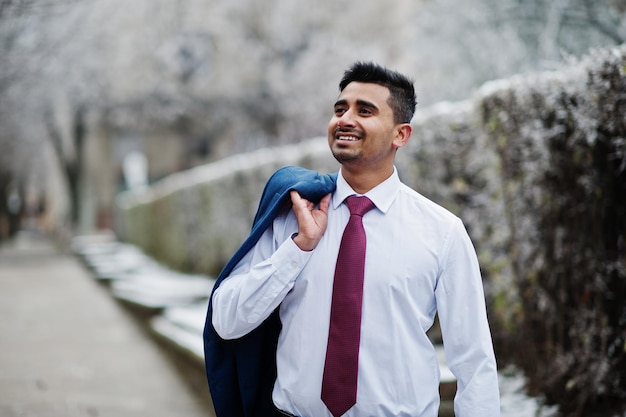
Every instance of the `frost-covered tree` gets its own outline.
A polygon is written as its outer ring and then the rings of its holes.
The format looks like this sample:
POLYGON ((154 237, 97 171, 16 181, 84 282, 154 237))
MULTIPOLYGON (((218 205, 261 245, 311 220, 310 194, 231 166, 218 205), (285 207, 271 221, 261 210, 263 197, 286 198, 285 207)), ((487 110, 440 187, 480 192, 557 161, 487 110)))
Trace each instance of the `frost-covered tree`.
MULTIPOLYGON (((567 54, 580 55, 592 46, 618 42, 624 38, 624 0, 561 0, 557 1, 483 0, 396 1, 392 5, 374 1, 340 3, 324 0, 311 10, 289 0, 234 0, 227 2, 192 0, 181 2, 158 0, 125 2, 121 0, 4 0, 0 4, 1 85, 4 108, 2 128, 12 133, 4 135, 3 145, 31 149, 33 140, 39 152, 22 152, 34 161, 17 167, 34 166, 61 167, 76 218, 83 151, 98 129, 116 137, 138 137, 143 143, 163 131, 176 138, 186 151, 178 157, 177 170, 236 152, 296 141, 323 134, 342 71, 354 60, 374 60, 414 75, 421 107, 443 100, 465 99, 482 82, 556 64, 567 54), (47 157, 47 164, 33 162, 47 157)), ((168 172, 153 173, 153 179, 168 172)))

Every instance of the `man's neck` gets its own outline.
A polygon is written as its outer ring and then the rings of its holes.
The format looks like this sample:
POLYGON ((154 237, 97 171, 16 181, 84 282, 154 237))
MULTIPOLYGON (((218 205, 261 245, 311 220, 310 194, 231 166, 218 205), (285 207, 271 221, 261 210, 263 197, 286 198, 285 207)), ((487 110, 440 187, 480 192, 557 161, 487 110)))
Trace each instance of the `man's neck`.
POLYGON ((342 166, 341 171, 343 177, 353 190, 359 194, 364 194, 389 178, 393 174, 394 170, 393 166, 386 170, 382 171, 377 171, 365 169, 359 169, 349 168, 345 166, 342 166))

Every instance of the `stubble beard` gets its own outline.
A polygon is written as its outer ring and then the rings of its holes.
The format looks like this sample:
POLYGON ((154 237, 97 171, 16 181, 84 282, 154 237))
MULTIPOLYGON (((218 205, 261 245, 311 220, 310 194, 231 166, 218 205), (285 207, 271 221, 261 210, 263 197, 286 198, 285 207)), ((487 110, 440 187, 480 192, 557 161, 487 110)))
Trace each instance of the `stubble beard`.
MULTIPOLYGON (((361 160, 361 153, 360 149, 353 149, 349 146, 345 146, 337 143, 335 138, 338 133, 343 131, 347 133, 351 131, 347 129, 343 130, 338 128, 333 132, 332 141, 330 147, 331 152, 334 158, 341 164, 353 162, 361 160)), ((364 132, 358 131, 361 142, 364 138, 364 132)))
POLYGON ((343 149, 340 147, 333 146, 331 148, 331 152, 334 158, 341 164, 353 162, 360 160, 360 152, 353 152, 348 149, 343 149))

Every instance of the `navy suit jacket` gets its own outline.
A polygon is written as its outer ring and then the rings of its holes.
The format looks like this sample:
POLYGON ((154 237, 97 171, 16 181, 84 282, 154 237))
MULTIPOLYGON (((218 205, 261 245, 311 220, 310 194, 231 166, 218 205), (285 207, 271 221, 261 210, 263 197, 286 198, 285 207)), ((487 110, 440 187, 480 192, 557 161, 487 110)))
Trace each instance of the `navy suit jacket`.
MULTIPOLYGON (((276 347, 281 325, 278 315, 278 309, 256 329, 241 338, 233 340, 224 340, 217 335, 211 323, 212 307, 212 296, 208 308, 204 331, 204 344, 206 373, 213 403, 217 417, 269 417, 278 415, 272 401, 271 394, 276 377, 276 347)), ((250 235, 235 253, 218 276, 213 292, 231 272, 237 264, 255 244, 264 232, 282 211, 290 206, 290 190, 296 190, 309 201, 318 202, 322 197, 335 190, 337 174, 321 175, 314 171, 298 167, 284 167, 275 172, 268 181, 261 197, 250 235)))

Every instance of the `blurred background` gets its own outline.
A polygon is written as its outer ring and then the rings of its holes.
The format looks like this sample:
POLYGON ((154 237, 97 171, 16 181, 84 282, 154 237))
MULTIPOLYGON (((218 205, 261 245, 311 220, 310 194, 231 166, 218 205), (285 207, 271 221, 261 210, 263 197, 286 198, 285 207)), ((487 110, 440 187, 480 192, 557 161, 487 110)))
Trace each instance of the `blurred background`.
MULTIPOLYGON (((626 401, 626 0, 413 0, 341 2, 320 1, 306 6, 286 0, 0 0, 0 247, 24 229, 50 236, 67 246, 75 237, 113 230, 115 238, 134 244, 157 261, 184 273, 215 276, 246 234, 263 184, 277 164, 292 163, 333 170, 323 138, 343 71, 356 60, 372 60, 414 77, 419 104, 414 123, 414 138, 397 161, 403 180, 463 218, 477 249, 484 278, 490 318, 502 377, 513 376, 516 391, 536 395, 567 417, 623 416, 626 401)), ((209 288, 205 281, 187 287, 194 302, 192 348, 201 363, 201 332, 209 288)), ((530 411, 507 396, 507 417, 556 416, 557 410, 530 411)), ((117 270, 127 287, 139 273, 117 270)), ((136 280, 144 286, 157 281, 155 270, 149 269, 150 280, 136 280)), ((122 266, 120 259, 106 258, 106 266, 122 266)), ((81 248, 83 255, 97 250, 81 248)))
POLYGON ((391 3, 368 1, 341 3, 323 0, 308 8, 286 0, 188 0, 184 1, 140 0, 129 2, 114 0, 0 0, 0 237, 4 239, 18 228, 19 218, 37 218, 38 226, 48 231, 80 233, 112 226, 112 202, 116 193, 127 188, 123 166, 125 157, 145 158, 148 184, 178 171, 234 154, 271 145, 295 143, 324 133, 343 70, 355 60, 374 60, 414 76, 420 110, 443 100, 462 100, 486 81, 532 71, 553 69, 593 48, 621 44, 626 38, 626 3, 622 0, 396 0, 391 3))

